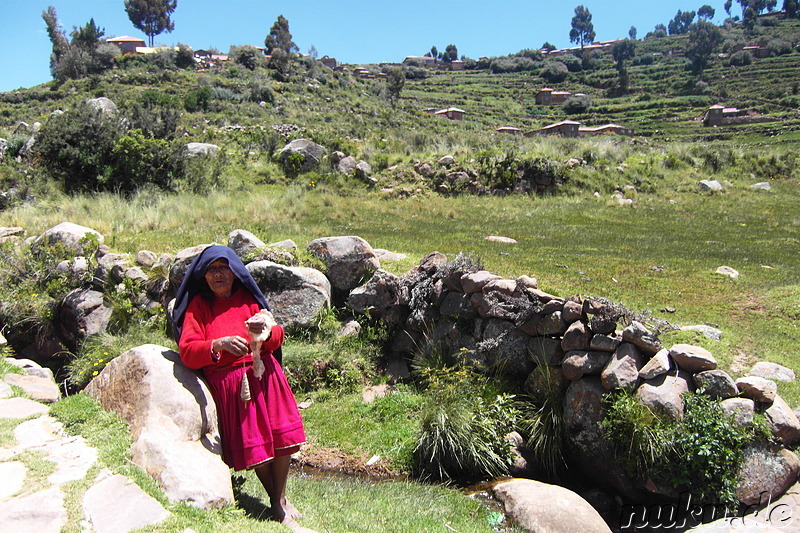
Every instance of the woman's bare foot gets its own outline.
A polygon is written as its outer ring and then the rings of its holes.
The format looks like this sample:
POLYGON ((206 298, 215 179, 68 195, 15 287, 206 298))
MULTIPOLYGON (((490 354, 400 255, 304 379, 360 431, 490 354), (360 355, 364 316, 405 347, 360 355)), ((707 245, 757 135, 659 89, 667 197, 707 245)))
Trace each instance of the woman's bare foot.
POLYGON ((288 521, 285 521, 282 523, 296 533, 318 533, 311 529, 302 526, 297 522, 293 519, 289 519, 288 521))
POLYGON ((271 501, 272 516, 275 521, 286 524, 289 521, 294 521, 298 519, 302 519, 303 515, 284 497, 276 501, 271 501))

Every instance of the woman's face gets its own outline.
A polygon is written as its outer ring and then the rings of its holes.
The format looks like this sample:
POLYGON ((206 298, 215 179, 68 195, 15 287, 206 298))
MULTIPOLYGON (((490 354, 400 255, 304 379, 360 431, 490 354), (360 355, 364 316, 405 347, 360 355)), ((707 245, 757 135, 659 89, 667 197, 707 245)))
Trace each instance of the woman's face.
POLYGON ((214 295, 220 298, 226 298, 231 296, 233 285, 235 280, 235 276, 229 266, 227 259, 219 258, 210 264, 205 273, 204 278, 214 295))

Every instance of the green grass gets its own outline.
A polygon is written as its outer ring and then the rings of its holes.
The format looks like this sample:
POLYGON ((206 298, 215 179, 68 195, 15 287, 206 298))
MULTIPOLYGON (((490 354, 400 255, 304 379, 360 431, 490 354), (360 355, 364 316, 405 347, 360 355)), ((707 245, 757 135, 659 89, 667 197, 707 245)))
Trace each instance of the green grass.
MULTIPOLYGON (((391 532, 456 530, 463 532, 492 532, 490 520, 494 511, 487 504, 471 499, 456 489, 408 482, 380 481, 337 475, 312 476, 292 470, 287 493, 297 507, 305 513, 304 526, 330 533, 381 531, 391 532)), ((286 527, 267 521, 268 511, 266 494, 253 472, 232 474, 236 503, 221 510, 202 511, 186 505, 169 503, 154 481, 141 470, 130 463, 130 438, 123 422, 115 414, 104 412, 87 396, 81 394, 69 397, 53 405, 53 413, 71 434, 80 434, 99 451, 99 464, 92 469, 85 480, 68 484, 67 497, 69 521, 65 531, 78 531, 81 517, 80 500, 101 466, 130 477, 149 494, 161 502, 173 515, 163 524, 152 527, 148 531, 169 533, 182 531, 189 527, 199 533, 236 532, 286 531, 286 527)), ((403 416, 408 406, 413 406, 414 399, 380 399, 374 404, 359 407, 353 401, 352 412, 373 419, 373 438, 379 433, 378 424, 392 425, 392 420, 403 416)), ((48 474, 47 467, 31 460, 38 479, 48 474)), ((370 436, 367 432, 356 439, 359 444, 366 446, 370 436)), ((0 441, 5 442, 6 427, 11 424, 3 423, 0 427, 0 441)), ((382 447, 389 442, 377 444, 377 450, 389 449, 382 447)), ((318 426, 311 422, 309 432, 315 431, 318 426)))
POLYGON ((301 414, 313 445, 319 447, 333 447, 358 457, 379 455, 390 463, 397 471, 406 472, 410 470, 414 436, 419 429, 419 412, 424 397, 410 390, 403 391, 380 398, 371 403, 363 403, 360 392, 341 396, 327 391, 319 391, 309 396, 315 402, 301 414))

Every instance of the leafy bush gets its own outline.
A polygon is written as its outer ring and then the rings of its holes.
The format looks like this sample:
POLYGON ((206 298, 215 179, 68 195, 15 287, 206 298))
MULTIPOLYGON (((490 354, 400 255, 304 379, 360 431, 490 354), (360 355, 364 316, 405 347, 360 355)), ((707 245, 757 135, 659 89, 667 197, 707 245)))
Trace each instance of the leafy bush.
POLYGON ((41 130, 35 146, 39 163, 67 192, 92 191, 114 188, 111 179, 113 165, 111 156, 113 149, 124 130, 124 126, 118 116, 106 114, 86 103, 82 103, 70 111, 50 117, 41 130))
POLYGON ((184 107, 188 112, 207 111, 209 107, 212 96, 212 89, 206 85, 192 90, 184 97, 184 107))
POLYGON ((572 95, 562 104, 562 108, 566 114, 578 114, 587 112, 592 105, 592 99, 586 95, 572 95))
POLYGON ((237 64, 241 65, 250 70, 255 70, 258 68, 266 68, 267 64, 267 60, 263 53, 254 46, 245 45, 243 46, 232 46, 230 50, 231 59, 237 64))
POLYGON ((618 393, 607 396, 608 408, 602 426, 607 435, 616 443, 628 473, 641 479, 651 476, 656 482, 692 494, 692 500, 701 504, 716 504, 735 505, 738 470, 743 459, 742 452, 746 445, 765 435, 760 427, 742 428, 726 416, 719 403, 702 394, 688 393, 683 396, 685 408, 683 418, 676 422, 664 418, 641 405, 632 393, 618 393))
POLYGON ((130 192, 134 191, 146 183, 152 184, 162 189, 168 190, 173 189, 176 181, 184 175, 182 145, 173 145, 166 140, 145 137, 141 130, 135 129, 130 131, 116 142, 111 153, 113 168, 111 179, 114 189, 124 192, 130 192))
POLYGON ((744 66, 752 64, 753 59, 750 53, 744 50, 739 50, 741 51, 737 52, 730 57, 730 64, 733 66, 744 66))
POLYGON ((792 53, 793 49, 792 44, 782 39, 774 39, 768 43, 767 47, 769 51, 771 56, 779 56, 788 54, 792 53))
POLYGON ((539 75, 549 82, 556 83, 563 81, 566 77, 569 71, 566 65, 559 61, 550 61, 545 64, 539 75))
MULTIPOLYGON (((183 176, 183 151, 166 140, 148 136, 140 129, 127 130, 131 122, 116 115, 103 112, 84 102, 72 110, 50 118, 43 128, 35 146, 38 164, 69 192, 96 191, 112 191, 129 193, 147 184, 155 185, 162 189, 173 189, 176 181, 183 176)), ((177 117, 167 113, 157 117, 140 108, 131 114, 134 122, 146 125, 149 135, 174 133, 174 125, 177 117)))

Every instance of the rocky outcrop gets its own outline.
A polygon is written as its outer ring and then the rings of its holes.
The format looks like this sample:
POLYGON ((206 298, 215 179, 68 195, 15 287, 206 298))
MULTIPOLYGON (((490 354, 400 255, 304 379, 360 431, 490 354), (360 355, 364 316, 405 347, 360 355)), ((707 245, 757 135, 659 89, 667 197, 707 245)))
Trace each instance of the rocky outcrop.
POLYGON ((154 345, 144 345, 128 351, 111 361, 85 389, 104 409, 115 412, 128 422, 133 439, 132 460, 157 480, 171 501, 181 501, 203 508, 221 507, 233 502, 233 495, 228 467, 222 462, 215 404, 207 388, 197 374, 181 364, 178 354, 166 348, 154 345))
POLYGON ((295 169, 298 172, 307 172, 319 166, 325 154, 326 148, 307 139, 297 139, 292 141, 281 149, 278 155, 280 161, 286 168, 291 157, 296 155, 299 159, 300 163, 299 168, 295 169))

